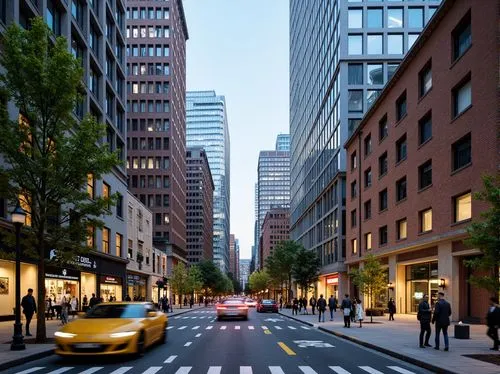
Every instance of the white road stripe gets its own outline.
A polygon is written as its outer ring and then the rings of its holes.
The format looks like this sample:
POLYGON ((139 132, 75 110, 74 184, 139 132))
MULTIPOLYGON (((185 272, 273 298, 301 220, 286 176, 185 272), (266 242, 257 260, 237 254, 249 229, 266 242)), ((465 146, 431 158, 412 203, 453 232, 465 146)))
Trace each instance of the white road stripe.
POLYGON ((187 328, 187 326, 182 326, 178 328, 178 330, 182 330, 187 328))
POLYGON ((263 330, 267 330, 268 329, 267 326, 261 326, 261 327, 263 330))
POLYGON ((219 329, 224 330, 228 327, 224 325, 224 326, 219 327, 221 328, 219 329))
POLYGON ((251 374, 253 373, 252 368, 251 366, 240 366, 240 374, 251 374))
POLYGON ((208 371, 207 374, 220 374, 221 372, 222 367, 220 366, 210 366, 208 371))
POLYGON ((202 316, 198 318, 202 319, 205 319, 207 317, 205 316, 202 316))
POLYGON ((180 319, 181 317, 180 316, 176 316, 176 317, 173 318, 175 319, 180 319))
POLYGON ((276 329, 281 330, 283 329, 279 326, 274 326, 276 329))
POLYGON ((210 325, 206 327, 206 330, 211 330, 213 327, 214 326, 210 325))
POLYGON ((195 326, 191 329, 194 330, 196 330, 200 328, 200 326, 195 326))
POLYGON ((122 367, 110 373, 111 374, 123 374, 132 369, 132 367, 122 367))
POLYGON ((182 319, 189 319, 189 317, 182 317, 182 319))
POLYGON ((32 367, 34 368, 27 369, 23 371, 16 373, 17 374, 27 374, 44 369, 46 367, 32 367))
POLYGON ((193 317, 190 318, 192 319, 197 319, 199 317, 195 316, 193 317))
POLYGON ((331 369, 338 374, 350 374, 350 372, 346 370, 339 366, 330 366, 329 368, 331 369))
POLYGON ((187 374, 191 371, 192 367, 180 367, 176 372, 175 374, 187 374))
POLYGON ((168 325, 167 330, 173 329, 175 327, 173 326, 169 326, 168 325))
POLYGON ((162 366, 152 366, 142 373, 143 374, 154 374, 161 370, 162 368, 162 366))
POLYGON ((172 363, 177 357, 177 355, 171 355, 171 356, 167 358, 164 362, 165 363, 172 363))
POLYGON ((203 334, 199 333, 198 334, 197 333, 195 337, 199 337, 203 334))
POLYGON ((64 368, 57 369, 46 374, 58 374, 66 372, 70 370, 74 369, 74 367, 62 367, 64 368))
POLYGON ((269 366, 269 371, 270 369, 271 374, 285 374, 283 370, 282 370, 280 366, 269 366))
POLYGON ((388 366, 388 368, 400 373, 405 374, 416 374, 413 372, 400 367, 396 366, 388 366))
POLYGON ((292 326, 288 326, 289 329, 296 330, 296 328, 292 326))
POLYGON ((310 366, 299 366, 299 369, 305 374, 317 374, 317 372, 313 370, 310 366))
POLYGON ((240 326, 235 326, 235 330, 240 330, 240 326))
POLYGON ((310 330, 310 328, 305 326, 301 326, 301 328, 306 330, 310 330))
POLYGON ((191 345, 193 343, 191 342, 187 342, 187 344, 186 342, 184 346, 187 347, 191 345))
POLYGON ((80 374, 92 374, 104 368, 105 367, 93 367, 95 368, 90 368, 86 370, 79 373, 80 374))
POLYGON ((369 366, 359 366, 359 368, 371 374, 383 374, 383 373, 377 370, 372 368, 369 366))
POLYGON ((249 331, 250 330, 254 330, 254 326, 250 326, 252 325, 248 326, 249 331))

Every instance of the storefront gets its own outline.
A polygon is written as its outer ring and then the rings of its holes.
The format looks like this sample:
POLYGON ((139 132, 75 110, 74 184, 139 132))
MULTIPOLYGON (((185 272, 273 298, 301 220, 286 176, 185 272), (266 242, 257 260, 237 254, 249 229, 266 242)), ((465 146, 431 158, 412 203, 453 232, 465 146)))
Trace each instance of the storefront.
POLYGON ((425 294, 429 295, 429 301, 432 308, 437 299, 439 290, 438 261, 431 261, 433 262, 428 262, 409 265, 406 266, 406 290, 407 312, 410 313, 418 313, 418 305, 425 294))
POLYGON ((123 295, 122 286, 122 277, 111 276, 105 275, 107 276, 100 276, 100 297, 102 297, 105 302, 112 301, 122 301, 122 293, 123 295))
POLYGON ((339 276, 338 274, 334 274, 326 277, 326 293, 325 297, 328 298, 332 295, 338 300, 339 300, 338 294, 339 276))
POLYGON ((64 298, 68 302, 74 297, 78 300, 80 300, 81 271, 65 267, 46 266, 45 271, 45 282, 46 296, 52 300, 52 305, 61 305, 64 298))
POLYGON ((127 293, 132 300, 138 300, 140 301, 147 300, 147 282, 148 278, 147 276, 129 272, 127 275, 127 293))

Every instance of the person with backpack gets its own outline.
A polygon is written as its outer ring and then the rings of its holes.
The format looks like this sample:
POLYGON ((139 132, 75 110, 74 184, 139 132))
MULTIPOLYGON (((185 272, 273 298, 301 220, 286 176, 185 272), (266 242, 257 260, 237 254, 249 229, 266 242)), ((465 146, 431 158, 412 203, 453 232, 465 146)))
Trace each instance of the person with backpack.
POLYGON ((315 315, 316 301, 315 297, 313 295, 310 299, 309 303, 312 308, 312 314, 315 315))

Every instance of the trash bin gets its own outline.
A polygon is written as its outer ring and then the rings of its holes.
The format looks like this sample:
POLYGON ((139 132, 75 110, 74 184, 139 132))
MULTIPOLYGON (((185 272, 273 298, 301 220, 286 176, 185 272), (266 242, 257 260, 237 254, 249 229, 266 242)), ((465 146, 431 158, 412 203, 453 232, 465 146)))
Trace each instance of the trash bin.
POLYGON ((470 326, 466 324, 458 324, 454 326, 454 337, 457 339, 470 339, 470 326))

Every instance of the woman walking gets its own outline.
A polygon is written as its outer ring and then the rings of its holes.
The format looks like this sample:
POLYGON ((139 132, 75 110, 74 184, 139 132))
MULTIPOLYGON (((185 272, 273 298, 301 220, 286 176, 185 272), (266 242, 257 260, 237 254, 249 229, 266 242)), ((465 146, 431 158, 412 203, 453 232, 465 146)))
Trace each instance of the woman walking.
POLYGON ((356 308, 356 318, 359 322, 359 328, 362 328, 362 322, 364 318, 364 312, 361 300, 358 299, 357 301, 356 308))

